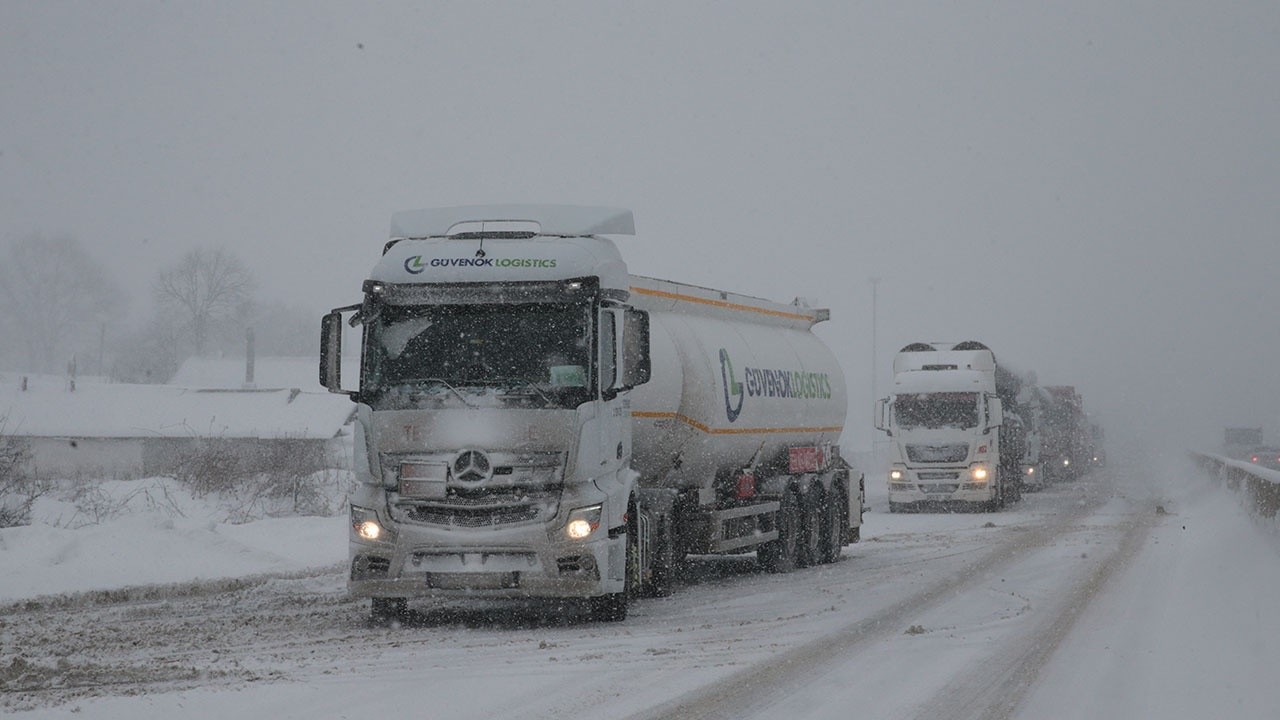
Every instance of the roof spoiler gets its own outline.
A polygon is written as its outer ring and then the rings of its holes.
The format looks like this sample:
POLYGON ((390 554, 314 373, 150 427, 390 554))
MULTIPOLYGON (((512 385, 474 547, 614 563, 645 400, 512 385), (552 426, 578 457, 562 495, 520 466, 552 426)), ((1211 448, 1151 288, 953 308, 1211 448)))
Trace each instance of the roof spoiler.
POLYGON ((474 205, 426 209, 396 213, 391 220, 390 237, 396 239, 440 238, 463 232, 472 238, 490 231, 482 224, 491 223, 494 235, 512 232, 515 223, 537 226, 535 234, 572 237, 610 234, 619 235, 635 235, 634 220, 631 210, 616 208, 561 205, 474 205))

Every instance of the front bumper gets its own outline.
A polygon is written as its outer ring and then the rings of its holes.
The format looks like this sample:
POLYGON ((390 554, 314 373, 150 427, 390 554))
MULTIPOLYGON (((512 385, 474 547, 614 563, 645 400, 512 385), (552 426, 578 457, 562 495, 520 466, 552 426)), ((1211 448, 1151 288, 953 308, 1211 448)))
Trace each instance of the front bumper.
POLYGON ((889 478, 889 501, 896 505, 943 503, 985 503, 996 499, 997 490, 994 478, 988 476, 986 482, 976 482, 971 474, 971 466, 915 468, 895 466, 894 470, 901 473, 901 478, 889 478))
POLYGON ((585 540, 571 540, 564 534, 561 517, 546 523, 528 523, 499 527, 462 528, 390 521, 383 510, 378 515, 388 531, 380 540, 370 541, 352 532, 349 545, 348 590, 354 597, 437 598, 587 598, 624 590, 626 535, 601 525, 585 540))

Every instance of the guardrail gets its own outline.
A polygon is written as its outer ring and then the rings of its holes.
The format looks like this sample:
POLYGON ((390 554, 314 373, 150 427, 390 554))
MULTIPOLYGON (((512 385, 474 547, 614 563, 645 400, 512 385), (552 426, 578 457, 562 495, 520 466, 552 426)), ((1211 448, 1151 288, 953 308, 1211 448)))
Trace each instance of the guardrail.
POLYGON ((1255 514, 1265 518, 1275 518, 1280 507, 1280 472, 1260 467, 1251 463, 1215 455, 1191 452, 1192 459, 1202 470, 1225 483, 1227 487, 1244 495, 1248 505, 1255 514))

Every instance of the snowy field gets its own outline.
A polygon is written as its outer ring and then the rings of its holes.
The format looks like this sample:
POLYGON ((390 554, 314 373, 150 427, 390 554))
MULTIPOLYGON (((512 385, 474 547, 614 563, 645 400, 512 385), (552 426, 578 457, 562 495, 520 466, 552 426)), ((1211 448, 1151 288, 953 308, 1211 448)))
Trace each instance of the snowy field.
POLYGON ((346 517, 279 518, 229 525, 226 505, 191 497, 166 480, 104 484, 113 512, 90 524, 66 501, 42 500, 31 527, 0 530, 0 712, 28 718, 314 718, 318 717, 549 718, 926 718, 1275 717, 1280 688, 1271 678, 1280 663, 1280 544, 1274 526, 1248 519, 1235 496, 1187 466, 1159 472, 1143 468, 1111 468, 1037 494, 1001 514, 889 515, 882 489, 872 482, 863 542, 845 549, 841 562, 785 575, 759 574, 751 558, 693 559, 672 598, 638 600, 626 623, 589 623, 571 608, 419 604, 403 627, 375 627, 367 621, 368 606, 345 597, 346 517))

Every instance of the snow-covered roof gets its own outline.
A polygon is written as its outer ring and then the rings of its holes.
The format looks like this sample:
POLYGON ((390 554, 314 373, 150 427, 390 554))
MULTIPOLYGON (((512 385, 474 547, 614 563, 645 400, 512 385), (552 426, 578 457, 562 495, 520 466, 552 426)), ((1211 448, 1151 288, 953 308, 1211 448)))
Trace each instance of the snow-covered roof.
POLYGON ((539 227, 538 232, 545 235, 580 236, 608 234, 635 235, 632 211, 618 208, 560 205, 479 205, 433 208, 400 212, 393 215, 390 234, 391 238, 419 238, 444 236, 461 223, 500 223, 523 222, 536 223, 539 227))
MULTIPOLYGON (((244 357, 192 357, 184 361, 167 385, 189 388, 212 389, 244 389, 246 364, 244 357)), ((309 392, 324 392, 318 381, 319 357, 284 357, 272 356, 256 358, 254 365, 254 388, 265 389, 297 388, 309 392)), ((358 373, 358 357, 343 357, 342 377, 353 382, 358 373)))
POLYGON ((325 392, 305 392, 291 389, 269 390, 197 390, 172 386, 78 383, 73 393, 65 380, 58 378, 31 378, 24 392, 19 374, 0 374, 0 416, 4 418, 4 434, 32 437, 120 438, 183 437, 326 439, 336 437, 351 416, 354 406, 346 397, 325 392))
POLYGON ((994 391, 994 383, 991 375, 974 370, 922 371, 897 372, 894 377, 893 391, 897 394, 908 393, 953 392, 975 392, 994 391))

